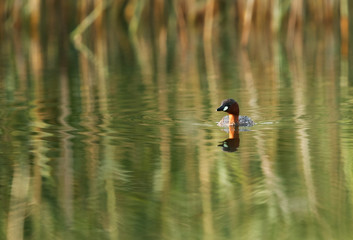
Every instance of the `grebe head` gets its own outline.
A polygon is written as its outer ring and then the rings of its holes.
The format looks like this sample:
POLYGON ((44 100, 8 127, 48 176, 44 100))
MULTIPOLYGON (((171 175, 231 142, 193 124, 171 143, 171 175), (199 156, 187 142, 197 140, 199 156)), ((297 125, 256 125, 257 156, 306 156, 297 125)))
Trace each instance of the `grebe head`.
POLYGON ((223 111, 233 115, 238 116, 239 114, 239 106, 237 102, 233 99, 227 99, 222 101, 221 106, 215 111, 223 111))

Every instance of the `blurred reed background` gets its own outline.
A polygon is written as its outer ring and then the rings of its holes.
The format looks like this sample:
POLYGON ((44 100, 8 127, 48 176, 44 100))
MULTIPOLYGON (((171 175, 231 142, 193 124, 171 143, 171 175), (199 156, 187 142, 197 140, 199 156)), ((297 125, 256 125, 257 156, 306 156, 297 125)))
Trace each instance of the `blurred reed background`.
POLYGON ((289 48, 294 41, 304 41, 303 33, 313 31, 318 32, 322 31, 333 32, 341 37, 343 54, 348 56, 348 32, 348 26, 353 26, 353 24, 349 24, 348 13, 353 11, 353 4, 347 0, 315 0, 311 1, 295 0, 206 0, 197 1, 175 0, 79 0, 75 1, 45 0, 6 0, 0 2, 0 17, 3 23, 0 27, 0 34, 14 34, 15 37, 26 36, 32 39, 39 39, 40 43, 46 45, 52 41, 56 41, 60 47, 69 47, 66 40, 70 37, 75 42, 75 47, 92 60, 96 57, 92 52, 93 45, 100 41, 107 42, 109 38, 119 40, 115 43, 127 54, 133 53, 139 58, 143 58, 136 44, 139 37, 148 37, 153 49, 173 46, 180 43, 180 48, 185 50, 191 43, 196 31, 204 41, 205 57, 209 59, 211 55, 211 39, 220 37, 224 32, 233 33, 238 38, 240 46, 248 46, 251 34, 256 34, 258 42, 269 42, 273 39, 286 39, 289 48), (86 37, 90 40, 82 41, 82 37, 86 37))
POLYGON ((164 28, 174 28, 181 32, 195 25, 203 27, 207 31, 214 21, 216 25, 227 23, 245 32, 252 28, 257 29, 264 28, 273 32, 277 32, 284 28, 290 31, 300 28, 302 24, 312 23, 319 24, 334 24, 335 19, 339 20, 342 11, 339 7, 348 8, 348 0, 338 0, 334 1, 322 0, 305 1, 301 0, 286 0, 282 1, 276 0, 241 0, 237 1, 223 0, 193 1, 179 0, 150 0, 146 1, 130 0, 88 0, 69 1, 29 0, 24 1, 14 0, 5 0, 0 3, 0 15, 7 27, 24 28, 30 27, 33 31, 44 25, 49 26, 58 20, 56 17, 59 11, 64 15, 67 23, 70 18, 75 18, 76 25, 80 22, 80 18, 87 16, 89 12, 96 10, 101 17, 119 22, 127 26, 133 32, 137 31, 139 27, 154 27, 157 31, 164 28))
POLYGON ((204 55, 210 68, 214 53, 212 49, 215 44, 223 44, 220 39, 226 40, 235 37, 235 44, 242 47, 252 45, 248 50, 255 53, 259 47, 262 52, 266 52, 266 46, 273 46, 274 40, 284 42, 290 51, 295 42, 300 41, 304 43, 307 35, 329 33, 339 37, 342 55, 353 57, 353 51, 349 54, 348 42, 349 34, 353 34, 353 30, 349 31, 349 26, 353 28, 353 15, 348 13, 353 11, 353 2, 346 0, 315 0, 311 1, 295 0, 207 0, 196 1, 176 0, 79 0, 75 1, 45 0, 6 0, 0 2, 0 17, 3 23, 0 27, 0 33, 4 37, 17 38, 18 43, 28 38, 36 42, 45 49, 50 48, 58 53, 62 59, 66 58, 67 51, 58 51, 58 49, 68 49, 70 45, 69 39, 74 43, 74 47, 96 64, 110 64, 112 59, 106 59, 105 63, 96 60, 108 57, 107 52, 102 49, 103 45, 110 45, 105 50, 116 46, 120 53, 123 62, 130 61, 137 62, 144 64, 145 60, 150 57, 153 65, 157 63, 156 54, 166 51, 167 56, 178 48, 184 56, 196 41, 203 40, 204 55), (147 56, 143 49, 147 45, 151 46, 153 52, 147 56), (101 56, 94 53, 99 47, 101 56))
POLYGON ((291 34, 302 29, 303 25, 311 24, 328 26, 333 25, 338 26, 340 21, 347 22, 348 8, 352 9, 352 4, 345 0, 315 0, 311 1, 295 0, 240 0, 236 1, 228 0, 203 0, 199 1, 173 0, 149 0, 145 1, 131 0, 80 0, 76 1, 42 0, 5 0, 0 3, 0 17, 5 24, 1 27, 2 32, 6 29, 24 29, 33 32, 54 27, 61 26, 63 31, 71 31, 76 29, 78 33, 93 23, 101 27, 105 26, 107 21, 120 25, 133 36, 141 29, 149 28, 154 34, 158 34, 162 31, 173 32, 181 38, 185 38, 189 29, 198 28, 202 30, 205 39, 210 38, 215 28, 229 26, 241 32, 243 45, 247 43, 250 30, 260 30, 273 33, 286 32, 291 34), (80 24, 81 29, 76 28, 80 24))

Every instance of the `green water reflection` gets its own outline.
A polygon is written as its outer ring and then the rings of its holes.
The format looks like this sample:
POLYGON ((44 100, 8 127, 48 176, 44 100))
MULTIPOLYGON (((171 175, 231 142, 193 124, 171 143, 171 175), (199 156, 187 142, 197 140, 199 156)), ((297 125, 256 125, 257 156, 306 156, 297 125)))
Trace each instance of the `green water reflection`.
POLYGON ((265 41, 260 37, 251 39, 247 49, 240 48, 237 39, 231 34, 215 38, 213 44, 205 46, 196 32, 187 43, 170 40, 161 35, 152 46, 150 38, 141 38, 116 41, 114 33, 105 33, 93 43, 87 44, 89 51, 79 50, 62 36, 62 40, 27 38, 3 39, 0 48, 0 165, 1 239, 150 239, 350 239, 352 235, 353 177, 353 88, 349 81, 347 56, 340 54, 339 39, 331 32, 322 35, 309 35, 289 46, 279 41, 265 41), (237 99, 240 104, 242 114, 249 116, 258 123, 253 128, 236 131, 233 137, 215 124, 224 116, 215 110, 223 99, 230 97, 237 99), (235 147, 232 152, 220 147, 220 143, 235 147))

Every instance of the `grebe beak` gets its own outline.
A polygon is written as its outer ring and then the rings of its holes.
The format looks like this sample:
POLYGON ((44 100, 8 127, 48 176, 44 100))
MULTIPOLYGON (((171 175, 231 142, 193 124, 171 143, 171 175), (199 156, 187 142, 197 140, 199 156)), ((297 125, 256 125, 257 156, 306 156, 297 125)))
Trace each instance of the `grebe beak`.
POLYGON ((228 110, 228 106, 221 106, 215 111, 227 111, 228 110))

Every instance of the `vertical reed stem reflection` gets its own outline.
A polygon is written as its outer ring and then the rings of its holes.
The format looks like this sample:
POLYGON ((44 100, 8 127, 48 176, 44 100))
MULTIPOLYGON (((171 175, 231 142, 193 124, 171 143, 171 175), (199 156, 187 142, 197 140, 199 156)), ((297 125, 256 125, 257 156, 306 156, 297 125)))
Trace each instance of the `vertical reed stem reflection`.
POLYGON ((67 226, 71 225, 73 218, 73 186, 74 188, 73 179, 73 168, 72 164, 73 158, 72 149, 72 145, 71 141, 72 137, 69 131, 73 129, 68 122, 68 118, 71 113, 70 106, 70 101, 69 92, 70 88, 68 82, 68 78, 66 68, 61 69, 60 82, 60 94, 61 92, 60 100, 60 104, 61 114, 59 120, 62 126, 61 127, 60 135, 61 135, 60 141, 61 151, 61 156, 59 164, 59 170, 58 174, 59 180, 59 191, 60 203, 63 210, 67 226))
POLYGON ((108 51, 107 44, 107 37, 106 32, 102 30, 102 26, 97 22, 95 26, 97 32, 100 36, 96 43, 95 50, 95 54, 97 57, 98 64, 96 64, 95 72, 97 76, 97 81, 99 105, 99 112, 102 118, 102 123, 100 127, 100 131, 106 133, 101 136, 103 145, 102 149, 103 163, 107 171, 105 175, 105 188, 107 196, 107 209, 109 238, 113 240, 118 239, 119 235, 118 222, 119 224, 118 204, 117 206, 118 196, 116 186, 118 184, 114 175, 122 171, 119 167, 119 163, 115 161, 116 146, 110 143, 114 140, 110 135, 111 124, 111 119, 110 111, 108 107, 110 100, 108 75, 106 73, 105 68, 107 60, 107 55, 108 51))
POLYGON ((206 151, 200 151, 199 158, 199 169, 200 185, 200 189, 202 209, 202 213, 203 235, 203 239, 209 240, 214 238, 213 221, 213 215, 211 199, 211 185, 210 166, 212 165, 212 161, 210 162, 206 154, 206 151))
POLYGON ((298 34, 294 40, 295 44, 295 47, 292 52, 294 61, 291 62, 292 71, 293 75, 293 91, 295 106, 295 118, 296 126, 301 126, 297 128, 297 136, 299 143, 300 150, 303 170, 305 183, 306 183, 308 200, 309 200, 308 204, 309 210, 313 215, 317 216, 317 202, 315 194, 315 189, 313 181, 313 177, 311 171, 310 146, 308 135, 306 132, 308 128, 308 123, 301 117, 307 115, 305 108, 306 108, 307 104, 305 98, 305 88, 307 85, 306 77, 303 71, 304 63, 302 62, 303 56, 303 49, 301 40, 302 36, 298 34))
POLYGON ((30 54, 31 71, 33 86, 33 95, 32 95, 30 115, 32 123, 31 132, 36 134, 31 135, 30 142, 31 142, 33 158, 33 176, 31 188, 33 192, 32 200, 33 202, 33 219, 32 223, 33 231, 33 235, 36 239, 41 237, 41 229, 43 220, 42 217, 43 212, 42 207, 43 181, 41 180, 45 177, 49 177, 50 173, 49 166, 50 159, 47 155, 50 151, 46 142, 42 140, 52 135, 44 131, 50 126, 44 121, 46 114, 44 110, 46 106, 45 87, 45 83, 43 80, 43 71, 44 67, 43 56, 43 51, 39 36, 39 31, 33 31, 30 43, 29 56, 30 54))
MULTIPOLYGON (((169 208, 169 204, 167 204, 171 202, 170 192, 171 172, 170 173, 171 163, 171 144, 170 140, 171 138, 170 127, 167 125, 163 124, 159 127, 160 135, 160 142, 159 146, 160 154, 160 166, 161 176, 159 180, 162 186, 161 201, 161 218, 164 223, 161 230, 161 234, 162 238, 167 237, 171 231, 171 227, 167 224, 169 216, 170 209, 169 208)), ((163 116, 168 115, 168 97, 169 91, 165 91, 168 89, 167 80, 168 82, 168 77, 166 73, 167 67, 167 49, 166 45, 167 37, 165 30, 162 30, 158 39, 159 43, 159 52, 157 60, 158 62, 157 73, 158 71, 157 77, 158 87, 165 90, 164 91, 160 91, 157 97, 158 103, 158 112, 162 114, 163 116)))
POLYGON ((24 156, 18 156, 20 157, 14 167, 14 171, 11 186, 11 195, 7 226, 7 240, 19 240, 24 239, 24 224, 26 216, 28 201, 30 177, 30 170, 28 164, 26 163, 27 159, 20 159, 24 156))

